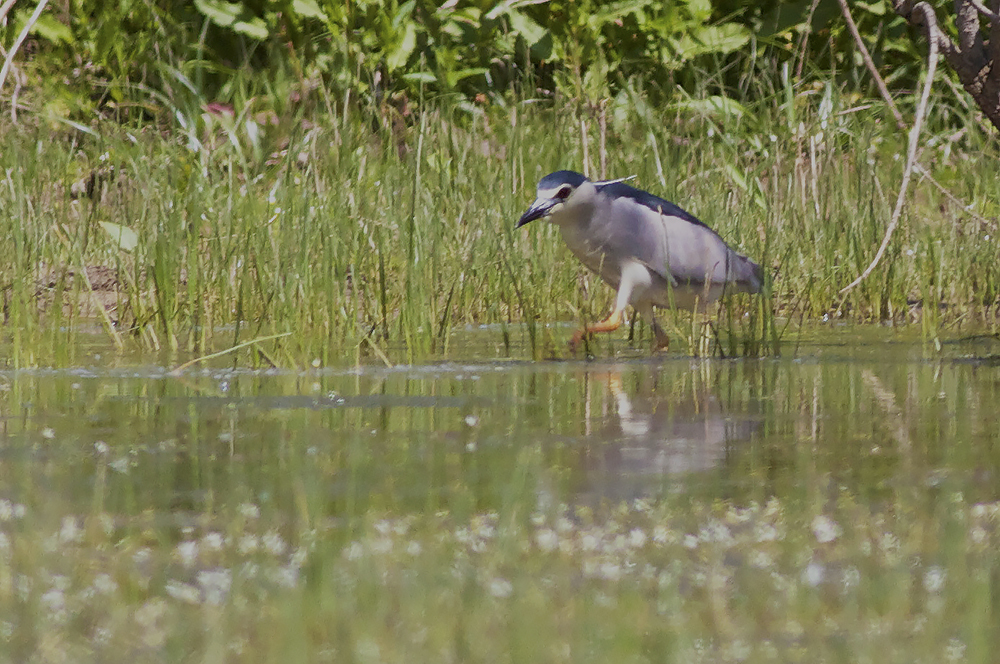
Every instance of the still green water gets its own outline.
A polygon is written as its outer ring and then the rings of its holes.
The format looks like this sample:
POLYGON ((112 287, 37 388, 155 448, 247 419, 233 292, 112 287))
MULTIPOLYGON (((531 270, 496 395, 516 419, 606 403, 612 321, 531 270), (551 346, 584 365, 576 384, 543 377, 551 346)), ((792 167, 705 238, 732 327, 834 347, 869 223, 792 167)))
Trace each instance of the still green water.
POLYGON ((0 372, 0 662, 646 662, 993 661, 1000 630, 1000 425, 1000 340, 970 335, 934 346, 898 330, 825 327, 804 332, 784 344, 784 357, 753 360, 712 360, 630 351, 610 360, 538 362, 500 357, 496 329, 456 334, 448 357, 404 366, 321 367, 303 371, 194 367, 175 377, 164 367, 90 347, 77 367, 0 372))

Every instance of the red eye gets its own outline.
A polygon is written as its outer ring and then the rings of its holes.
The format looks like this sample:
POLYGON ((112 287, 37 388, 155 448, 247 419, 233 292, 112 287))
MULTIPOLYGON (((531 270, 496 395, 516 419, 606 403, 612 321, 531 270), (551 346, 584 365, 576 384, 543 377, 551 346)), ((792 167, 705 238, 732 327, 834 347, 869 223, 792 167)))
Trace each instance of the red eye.
POLYGON ((572 187, 565 185, 556 193, 556 198, 561 199, 565 199, 569 196, 572 191, 572 187))

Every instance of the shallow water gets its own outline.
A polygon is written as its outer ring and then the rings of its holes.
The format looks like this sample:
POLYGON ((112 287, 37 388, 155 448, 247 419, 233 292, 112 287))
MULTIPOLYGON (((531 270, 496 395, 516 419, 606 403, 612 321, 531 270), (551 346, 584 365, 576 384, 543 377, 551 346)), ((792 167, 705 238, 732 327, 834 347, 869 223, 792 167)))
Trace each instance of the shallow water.
POLYGON ((826 327, 803 332, 784 345, 785 357, 753 360, 706 360, 620 348, 611 360, 539 362, 501 357, 496 330, 470 330, 454 335, 448 357, 413 365, 316 368, 305 371, 193 368, 173 377, 168 368, 111 355, 95 341, 87 363, 71 368, 0 371, 0 627, 1 661, 299 660, 755 661, 931 661, 987 659, 1000 622, 993 607, 998 574, 1000 341, 989 335, 947 339, 939 349, 904 330, 826 327))

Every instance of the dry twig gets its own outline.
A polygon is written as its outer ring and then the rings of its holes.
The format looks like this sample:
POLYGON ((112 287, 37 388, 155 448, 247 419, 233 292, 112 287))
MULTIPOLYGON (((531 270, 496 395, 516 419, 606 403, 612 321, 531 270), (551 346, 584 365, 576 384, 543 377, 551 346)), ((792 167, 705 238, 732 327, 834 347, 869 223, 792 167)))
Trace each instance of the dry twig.
MULTIPOLYGON (((841 295, 852 289, 869 276, 881 259, 899 222, 914 167, 920 134, 928 103, 935 72, 938 52, 937 41, 929 38, 928 67, 920 100, 916 111, 916 115, 908 137, 907 155, 902 182, 890 223, 876 255, 866 269, 852 282, 840 290, 841 295)), ((936 17, 929 5, 921 1, 915 8, 922 11, 930 34, 934 34, 937 30, 936 17)))

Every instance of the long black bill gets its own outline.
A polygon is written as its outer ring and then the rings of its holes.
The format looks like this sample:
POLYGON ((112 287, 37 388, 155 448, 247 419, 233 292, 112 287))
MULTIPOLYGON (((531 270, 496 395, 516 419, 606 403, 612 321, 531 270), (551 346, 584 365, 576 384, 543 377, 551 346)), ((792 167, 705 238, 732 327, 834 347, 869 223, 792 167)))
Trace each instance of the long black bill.
POLYGON ((547 215, 551 208, 555 206, 559 201, 551 199, 543 199, 539 198, 534 201, 529 208, 520 218, 516 225, 516 229, 530 222, 543 217, 547 215))

